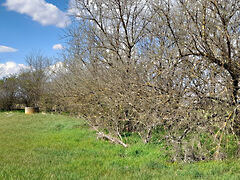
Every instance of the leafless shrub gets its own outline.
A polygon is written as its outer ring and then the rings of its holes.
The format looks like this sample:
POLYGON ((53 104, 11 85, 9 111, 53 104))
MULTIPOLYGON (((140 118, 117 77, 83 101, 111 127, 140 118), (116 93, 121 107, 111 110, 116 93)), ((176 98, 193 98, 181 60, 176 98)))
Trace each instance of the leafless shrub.
POLYGON ((172 148, 173 161, 194 161, 208 159, 222 159, 230 156, 234 156, 237 151, 239 134, 239 91, 239 25, 239 0, 219 1, 210 0, 192 1, 185 1, 181 0, 173 1, 157 0, 153 1, 141 0, 126 1, 122 0, 112 0, 105 2, 97 0, 76 0, 75 8, 76 16, 79 21, 75 28, 69 30, 67 36, 69 40, 69 47, 64 57, 64 68, 56 76, 54 86, 59 104, 62 108, 86 118, 90 124, 102 134, 104 130, 108 133, 105 137, 126 143, 123 136, 125 132, 137 133, 145 143, 151 142, 155 137, 159 141, 165 140, 172 148), (162 132, 155 133, 160 128, 162 132))

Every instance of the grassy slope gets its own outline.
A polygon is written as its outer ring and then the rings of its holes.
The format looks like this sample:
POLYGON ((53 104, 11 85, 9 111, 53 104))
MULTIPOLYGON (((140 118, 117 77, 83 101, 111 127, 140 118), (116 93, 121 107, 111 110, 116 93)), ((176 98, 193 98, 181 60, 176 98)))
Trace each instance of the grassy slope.
POLYGON ((58 115, 48 115, 38 114, 25 116, 23 113, 6 113, 0 113, 0 179, 68 179, 193 179, 197 178, 202 179, 240 179, 240 160, 231 160, 219 162, 203 162, 192 164, 175 164, 167 162, 164 154, 160 147, 156 145, 149 145, 135 144, 126 149, 120 146, 97 140, 94 132, 90 130, 81 120, 58 115))

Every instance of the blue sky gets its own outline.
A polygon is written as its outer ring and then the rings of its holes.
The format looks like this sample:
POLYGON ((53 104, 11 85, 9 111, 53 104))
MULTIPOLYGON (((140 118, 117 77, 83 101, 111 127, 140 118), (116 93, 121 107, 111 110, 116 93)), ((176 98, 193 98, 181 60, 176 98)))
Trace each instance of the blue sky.
POLYGON ((71 24, 71 20, 67 15, 69 0, 4 0, 0 2, 0 68, 6 70, 5 74, 9 74, 12 68, 13 73, 19 69, 19 64, 25 64, 25 56, 35 51, 41 51, 45 55, 50 57, 55 56, 61 51, 62 45, 64 45, 64 41, 63 37, 64 33, 64 29, 71 24))

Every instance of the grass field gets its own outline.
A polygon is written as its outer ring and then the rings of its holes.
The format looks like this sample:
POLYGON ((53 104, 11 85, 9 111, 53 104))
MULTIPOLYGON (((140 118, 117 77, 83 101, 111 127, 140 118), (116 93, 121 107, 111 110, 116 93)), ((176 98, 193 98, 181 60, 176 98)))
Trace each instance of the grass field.
POLYGON ((2 112, 0 115, 0 179, 24 180, 28 179, 32 180, 37 179, 114 179, 227 179, 240 179, 240 160, 235 160, 202 162, 191 164, 182 164, 172 163, 167 160, 166 154, 160 145, 144 145, 140 143, 136 143, 127 148, 111 144, 102 140, 100 141, 96 139, 95 132, 85 125, 84 121, 66 116, 45 114, 26 115, 19 112, 2 112))

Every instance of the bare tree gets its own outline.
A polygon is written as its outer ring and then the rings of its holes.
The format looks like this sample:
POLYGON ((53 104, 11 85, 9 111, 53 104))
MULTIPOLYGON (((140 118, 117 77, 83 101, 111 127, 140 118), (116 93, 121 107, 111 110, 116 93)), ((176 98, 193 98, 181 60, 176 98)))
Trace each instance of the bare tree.
POLYGON ((34 53, 28 56, 26 56, 26 61, 28 65, 28 69, 24 69, 19 75, 18 78, 18 82, 20 89, 21 94, 23 99, 26 106, 34 106, 38 107, 40 102, 41 97, 44 93, 46 82, 48 79, 48 69, 51 63, 50 64, 50 59, 42 55, 38 52, 39 53, 34 53))
MULTIPOLYGON (((238 65, 239 57, 239 27, 236 25, 239 24, 239 14, 240 2, 236 0, 219 1, 213 0, 189 1, 177 0, 174 5, 168 2, 164 8, 155 6, 161 16, 163 15, 169 29, 169 33, 172 41, 178 53, 179 58, 184 59, 193 59, 198 62, 205 61, 211 66, 211 70, 215 71, 215 74, 230 79, 229 87, 231 100, 230 100, 233 105, 238 104, 239 74, 239 63, 238 65)), ((204 71, 208 71, 207 67, 204 71)))

